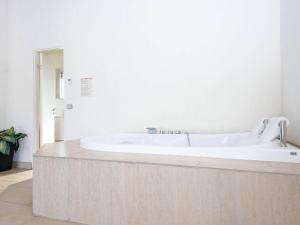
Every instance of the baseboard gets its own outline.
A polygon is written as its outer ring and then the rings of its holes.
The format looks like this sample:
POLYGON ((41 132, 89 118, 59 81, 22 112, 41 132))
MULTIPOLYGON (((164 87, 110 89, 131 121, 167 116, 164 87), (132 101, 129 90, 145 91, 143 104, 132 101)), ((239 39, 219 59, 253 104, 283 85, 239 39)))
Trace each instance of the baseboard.
POLYGON ((14 168, 25 169, 32 169, 32 163, 30 162, 22 162, 15 161, 13 162, 13 166, 14 168))

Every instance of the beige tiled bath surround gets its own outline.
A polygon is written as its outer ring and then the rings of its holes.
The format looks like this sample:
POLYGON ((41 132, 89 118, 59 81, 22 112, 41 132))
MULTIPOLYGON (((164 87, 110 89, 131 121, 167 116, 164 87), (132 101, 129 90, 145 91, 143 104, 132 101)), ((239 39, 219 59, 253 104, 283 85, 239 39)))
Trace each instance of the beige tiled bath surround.
POLYGON ((273 163, 253 161, 214 159, 195 157, 183 157, 139 154, 126 154, 90 151, 80 148, 78 141, 72 141, 45 146, 34 157, 34 199, 33 204, 34 214, 64 220, 94 225, 154 225, 230 225, 235 224, 248 225, 299 225, 300 217, 300 165, 287 163, 273 163))
POLYGON ((0 225, 73 225, 77 224, 67 222, 49 219, 41 217, 37 217, 33 216, 32 211, 32 171, 30 170, 15 169, 8 171, 4 172, 0 172, 0 225))

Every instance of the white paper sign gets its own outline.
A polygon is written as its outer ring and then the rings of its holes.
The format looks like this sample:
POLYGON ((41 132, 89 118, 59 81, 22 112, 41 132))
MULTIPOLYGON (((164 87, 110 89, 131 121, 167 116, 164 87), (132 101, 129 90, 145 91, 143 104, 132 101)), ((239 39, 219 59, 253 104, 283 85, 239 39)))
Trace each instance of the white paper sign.
POLYGON ((81 96, 91 96, 92 94, 92 78, 88 77, 86 78, 81 78, 81 96))

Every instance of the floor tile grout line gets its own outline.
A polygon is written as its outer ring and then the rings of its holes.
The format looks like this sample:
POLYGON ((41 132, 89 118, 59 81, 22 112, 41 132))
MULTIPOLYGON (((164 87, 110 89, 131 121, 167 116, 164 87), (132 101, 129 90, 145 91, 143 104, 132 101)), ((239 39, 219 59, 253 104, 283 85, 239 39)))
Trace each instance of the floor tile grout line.
POLYGON ((0 198, 0 203, 3 202, 4 203, 8 203, 14 205, 26 206, 30 208, 31 208, 32 204, 33 203, 27 204, 25 204, 13 202, 5 200, 1 200, 0 198))

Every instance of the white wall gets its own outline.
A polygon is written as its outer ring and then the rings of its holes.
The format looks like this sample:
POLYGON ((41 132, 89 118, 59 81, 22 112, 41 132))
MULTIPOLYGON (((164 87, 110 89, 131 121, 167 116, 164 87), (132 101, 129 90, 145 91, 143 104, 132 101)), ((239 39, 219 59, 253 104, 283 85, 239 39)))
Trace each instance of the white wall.
POLYGON ((118 0, 75 0, 71 2, 66 0, 11 0, 12 12, 12 41, 11 80, 13 87, 9 108, 13 112, 8 119, 30 135, 23 147, 18 159, 25 162, 31 159, 31 150, 34 146, 33 138, 34 130, 33 51, 63 45, 65 57, 65 78, 72 78, 72 85, 66 87, 66 102, 74 104, 75 109, 65 112, 66 137, 70 139, 106 131, 140 131, 149 126, 158 126, 204 132, 225 132, 249 130, 261 117, 280 114, 281 110, 280 69, 280 0, 199 0, 130 0, 126 1, 118 0), (94 92, 92 97, 80 97, 80 77, 94 77, 94 92))
POLYGON ((7 125, 5 119, 6 115, 6 111, 5 109, 7 100, 7 96, 6 92, 8 91, 7 85, 8 79, 8 57, 9 50, 8 27, 9 23, 8 6, 8 0, 0 0, 0 130, 5 129, 7 125))
POLYGON ((300 18, 300 0, 282 0, 281 3, 281 60, 282 65, 283 109, 283 114, 287 116, 291 121, 290 128, 289 126, 288 133, 289 141, 294 143, 300 145, 300 24, 299 26, 300 18))

